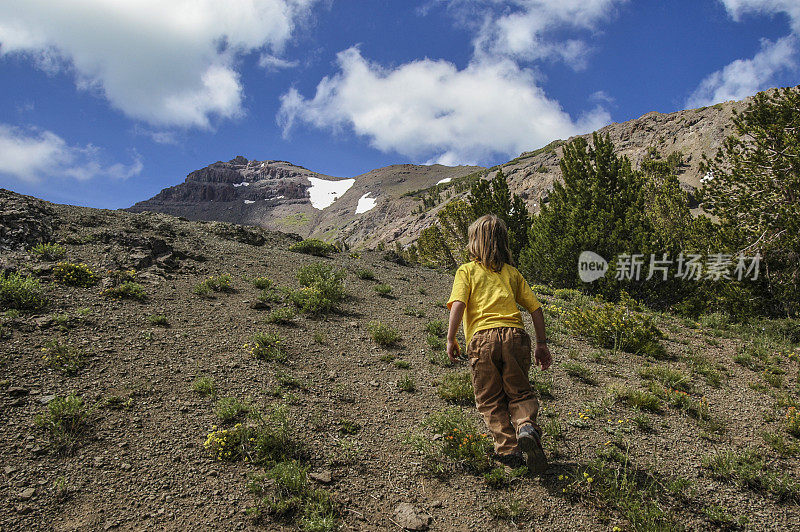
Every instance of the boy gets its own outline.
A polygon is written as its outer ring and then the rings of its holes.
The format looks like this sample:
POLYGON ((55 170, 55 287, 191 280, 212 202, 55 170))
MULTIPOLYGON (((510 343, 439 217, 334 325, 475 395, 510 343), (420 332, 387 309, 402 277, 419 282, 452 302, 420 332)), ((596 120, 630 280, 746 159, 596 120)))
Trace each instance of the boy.
POLYGON ((530 472, 540 474, 548 467, 541 444, 541 428, 535 423, 539 405, 527 378, 531 363, 531 343, 517 306, 521 305, 531 313, 538 343, 534 355, 536 364, 547 371, 552 358, 547 345, 543 315, 540 304, 527 283, 515 267, 509 250, 507 230, 504 222, 494 215, 486 215, 475 221, 469 228, 468 250, 472 260, 457 270, 448 306, 450 313, 447 348, 448 357, 454 362, 463 355, 455 337, 463 317, 467 348, 466 357, 470 362, 476 404, 494 440, 495 453, 500 461, 513 467, 523 464, 523 453, 530 472))

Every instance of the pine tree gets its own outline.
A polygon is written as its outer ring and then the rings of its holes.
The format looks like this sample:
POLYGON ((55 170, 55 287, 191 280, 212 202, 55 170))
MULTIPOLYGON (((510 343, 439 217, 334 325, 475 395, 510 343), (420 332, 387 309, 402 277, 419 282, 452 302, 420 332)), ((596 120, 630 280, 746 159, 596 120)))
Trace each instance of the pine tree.
POLYGON ((509 189, 507 179, 501 168, 491 181, 479 179, 472 186, 469 199, 475 219, 486 214, 495 214, 505 222, 508 229, 510 250, 515 261, 519 260, 520 253, 527 243, 531 218, 523 199, 516 194, 512 194, 509 189))
POLYGON ((700 198, 704 209, 718 217, 722 229, 735 253, 741 252, 751 256, 759 252, 764 258, 770 290, 789 314, 797 314, 800 297, 800 86, 757 94, 742 113, 734 113, 733 120, 735 135, 729 136, 712 160, 705 159, 702 170, 707 173, 700 198))

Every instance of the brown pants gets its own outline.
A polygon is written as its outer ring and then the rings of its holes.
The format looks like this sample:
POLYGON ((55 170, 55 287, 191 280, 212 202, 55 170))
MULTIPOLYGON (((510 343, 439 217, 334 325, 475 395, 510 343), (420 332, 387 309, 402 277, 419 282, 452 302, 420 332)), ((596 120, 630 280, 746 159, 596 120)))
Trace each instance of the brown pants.
POLYGON ((471 366, 476 405, 494 439, 495 452, 502 455, 509 454, 515 451, 517 446, 516 430, 528 423, 536 425, 536 420, 539 404, 532 390, 528 377, 531 361, 531 340, 525 329, 510 327, 501 327, 478 331, 473 336, 468 346, 467 351, 471 366))

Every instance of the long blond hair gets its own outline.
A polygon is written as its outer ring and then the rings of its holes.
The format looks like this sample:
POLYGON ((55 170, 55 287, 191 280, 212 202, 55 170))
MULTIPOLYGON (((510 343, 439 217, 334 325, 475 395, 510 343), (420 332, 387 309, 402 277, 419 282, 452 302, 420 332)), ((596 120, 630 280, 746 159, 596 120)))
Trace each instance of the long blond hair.
POLYGON ((508 242, 508 233, 506 225, 503 220, 493 214, 487 214, 477 219, 468 228, 468 251, 471 259, 476 261, 496 272, 500 272, 505 264, 514 265, 508 242))

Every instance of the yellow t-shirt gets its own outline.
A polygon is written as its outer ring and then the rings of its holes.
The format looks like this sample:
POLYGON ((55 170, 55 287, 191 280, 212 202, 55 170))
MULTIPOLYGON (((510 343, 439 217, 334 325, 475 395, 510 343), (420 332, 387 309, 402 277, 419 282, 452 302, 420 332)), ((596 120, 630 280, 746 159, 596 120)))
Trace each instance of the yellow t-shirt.
POLYGON ((481 330, 499 327, 514 327, 525 328, 517 304, 532 312, 542 307, 528 284, 516 268, 506 263, 500 272, 495 272, 476 261, 461 265, 457 270, 447 308, 451 308, 454 301, 463 301, 466 305, 463 320, 464 334, 468 345, 474 333, 481 330))

